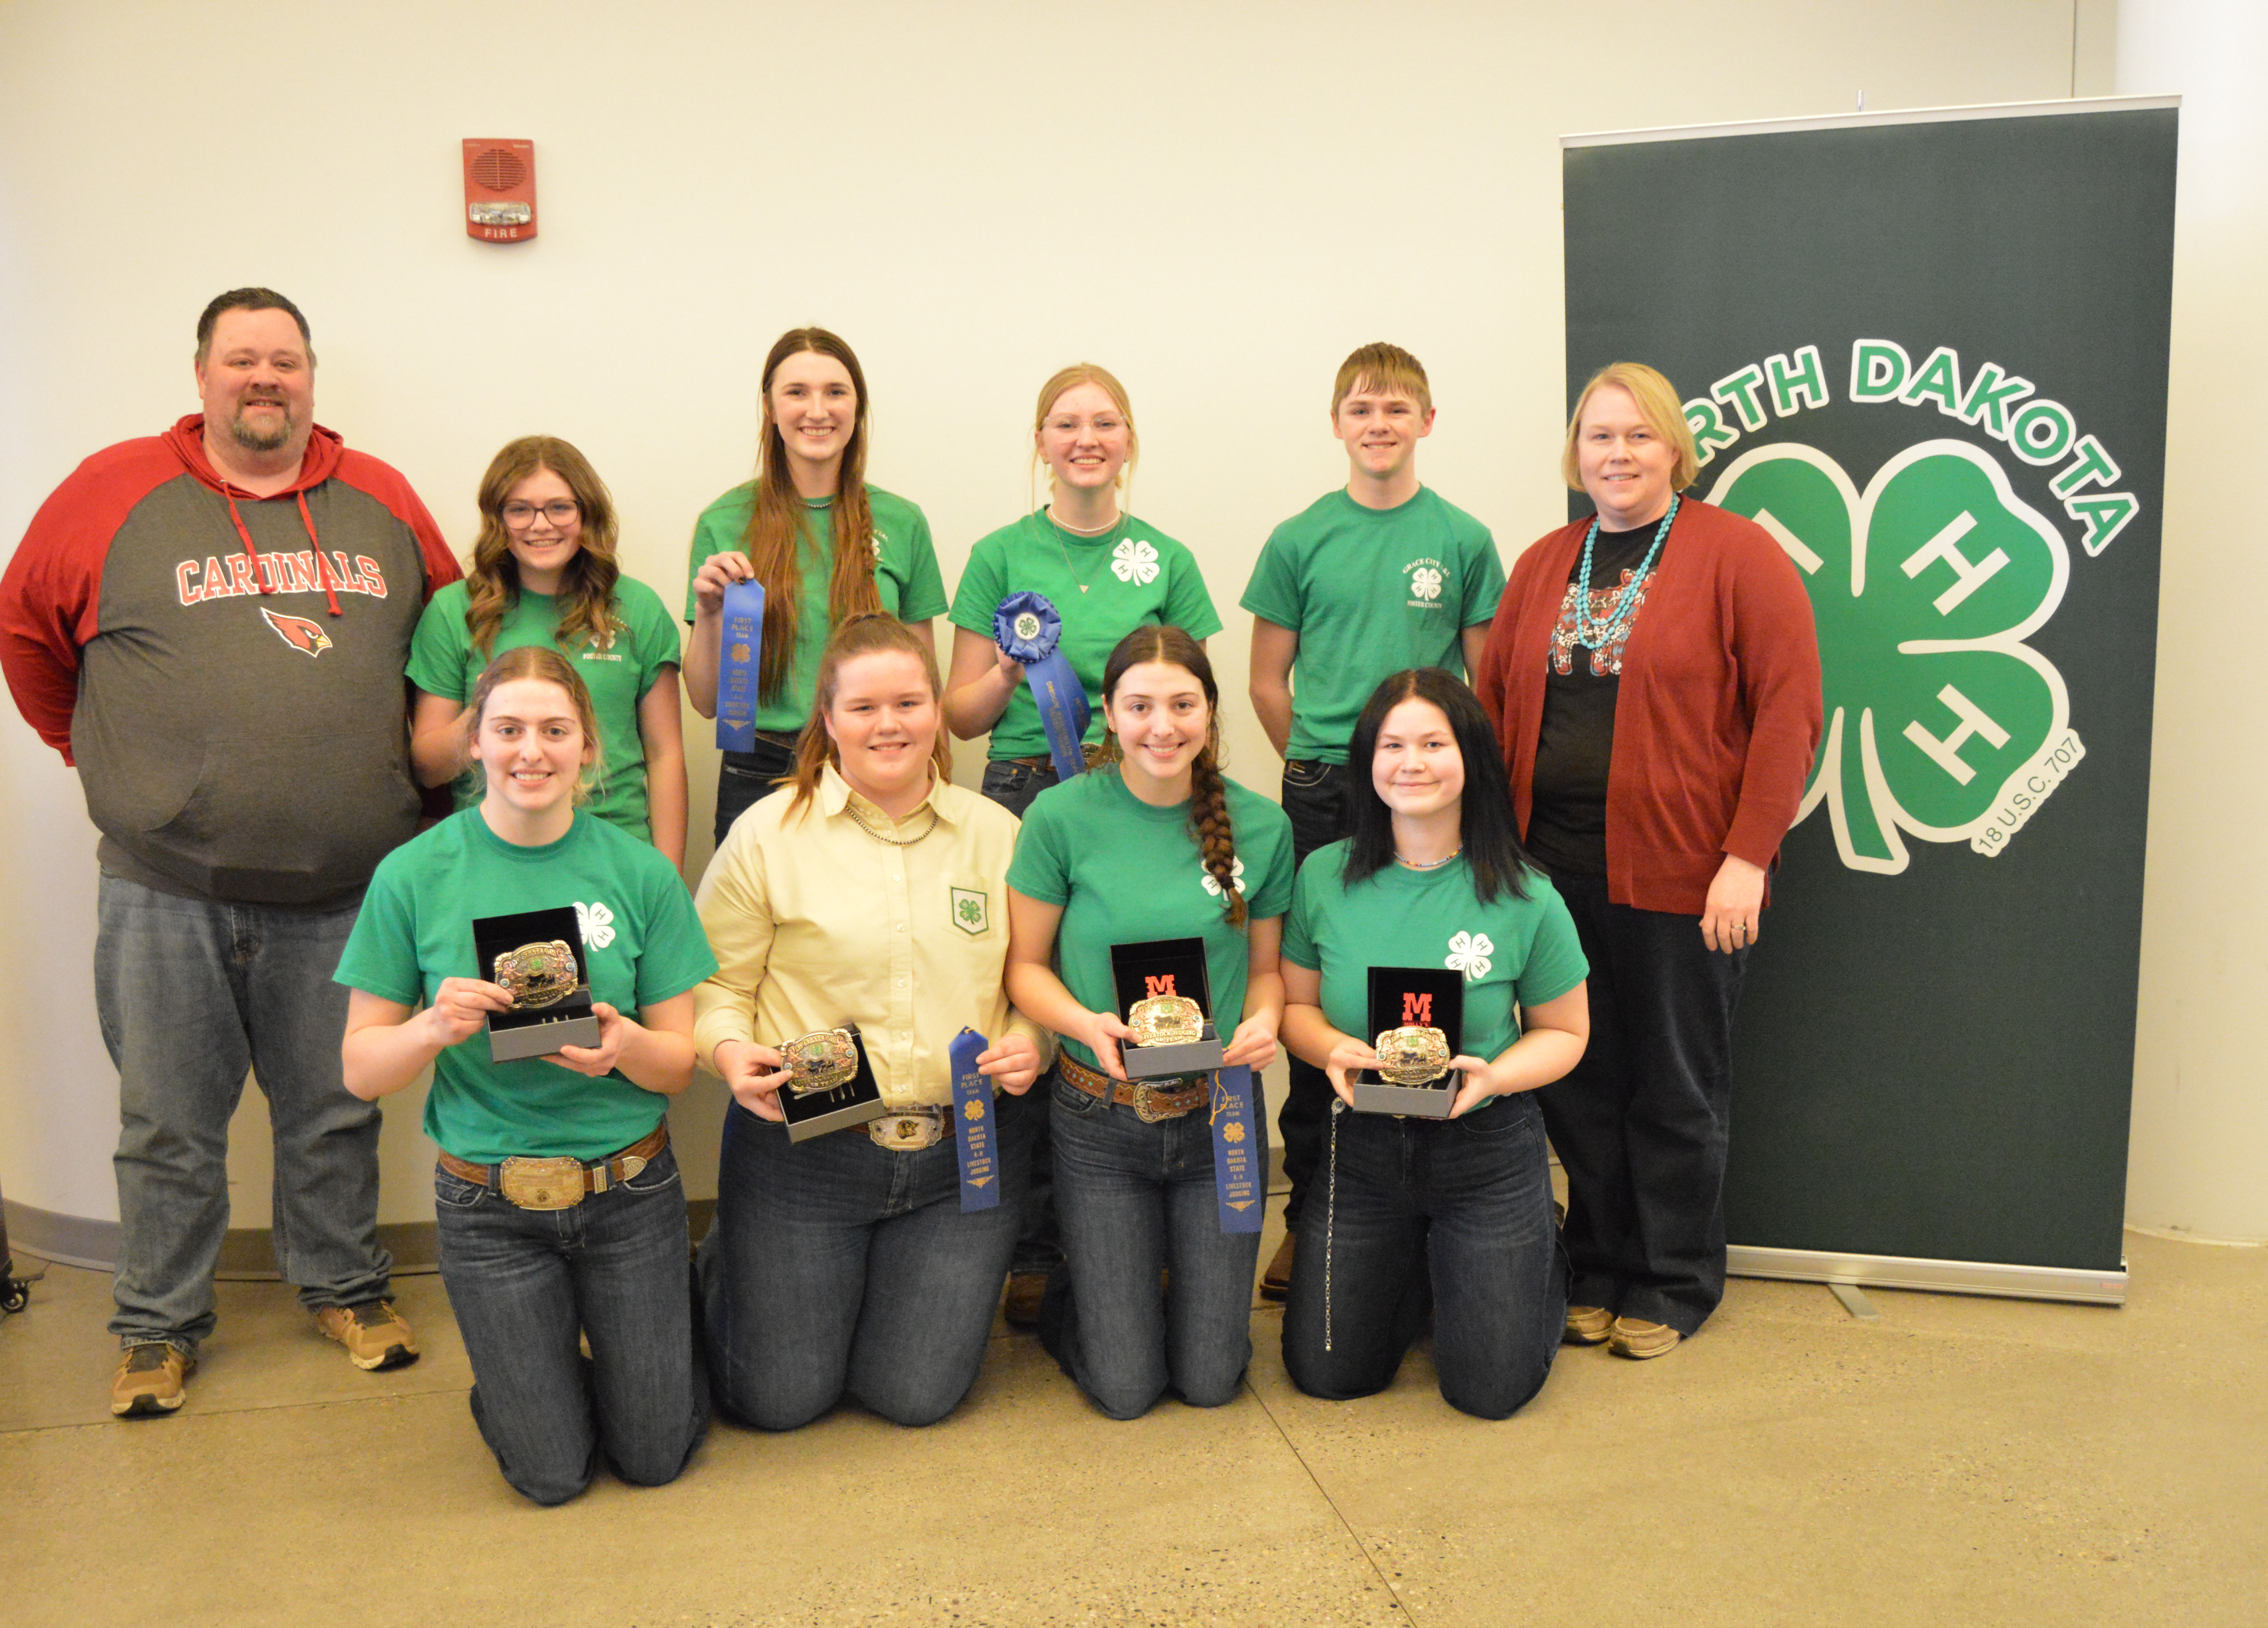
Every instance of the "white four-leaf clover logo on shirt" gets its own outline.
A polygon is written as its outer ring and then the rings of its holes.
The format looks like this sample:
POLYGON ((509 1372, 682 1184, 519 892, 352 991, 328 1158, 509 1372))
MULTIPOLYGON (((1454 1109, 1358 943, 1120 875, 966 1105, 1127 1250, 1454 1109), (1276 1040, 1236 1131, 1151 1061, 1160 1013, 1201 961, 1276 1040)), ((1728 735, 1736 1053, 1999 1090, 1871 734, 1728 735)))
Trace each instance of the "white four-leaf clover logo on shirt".
POLYGON ((1411 587, 1417 597, 1427 600, 1437 600, 1441 594, 1444 578, 1441 571, 1433 566, 1424 566, 1418 569, 1411 576, 1411 587))
POLYGON ((1121 541, 1114 550, 1113 573, 1123 581, 1145 586, 1155 579, 1159 573, 1159 555, 1153 545, 1146 541, 1130 538, 1121 541))
POLYGON ((1468 982, 1484 977, 1493 965, 1491 957, 1496 947, 1486 934, 1459 932, 1449 941, 1445 964, 1447 969, 1462 973, 1468 982))
MULTIPOLYGON (((1221 896, 1222 891, 1219 882, 1211 872, 1201 868, 1202 885, 1206 893, 1216 897, 1221 896)), ((1243 891, 1242 886, 1246 867, 1244 858, 1241 855, 1233 861, 1232 879, 1239 893, 1243 891)))
POLYGON ((584 903, 578 901, 574 907, 577 912, 579 930, 585 945, 589 949, 603 949, 612 942, 615 935, 613 924, 615 915, 603 902, 584 903))

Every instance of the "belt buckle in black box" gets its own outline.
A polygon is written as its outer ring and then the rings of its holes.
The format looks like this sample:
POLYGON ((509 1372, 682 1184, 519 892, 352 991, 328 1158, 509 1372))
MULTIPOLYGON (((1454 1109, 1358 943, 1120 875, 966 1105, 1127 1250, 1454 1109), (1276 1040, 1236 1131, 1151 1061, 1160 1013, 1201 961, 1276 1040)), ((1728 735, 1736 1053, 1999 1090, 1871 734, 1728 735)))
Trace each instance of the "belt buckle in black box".
POLYGON ((487 1015, 492 1063, 555 1055, 564 1045, 595 1047, 600 1042, 600 1026, 595 1015, 578 911, 571 905, 475 919, 471 924, 481 977, 512 990, 517 1001, 513 1009, 487 1015))
POLYGON ((1194 937, 1112 946, 1111 958, 1119 1017, 1138 1031, 1149 1029, 1160 1020, 1175 1038, 1121 1044, 1121 1060, 1129 1080, 1203 1073, 1223 1067, 1224 1047, 1212 1020, 1204 940, 1194 937), (1196 1006, 1196 1033, 1188 1033, 1185 1013, 1176 1008, 1149 1004, 1182 1002, 1196 1006))
MULTIPOLYGON (((1370 1040, 1399 1029, 1435 1030, 1446 1044, 1446 1058, 1461 1053, 1463 980, 1461 973, 1443 969, 1371 968, 1368 973, 1370 1040)), ((1372 1069, 1359 1072, 1352 1081, 1353 1107, 1359 1111, 1446 1119, 1453 1108, 1462 1078, 1462 1072, 1446 1067, 1442 1074, 1428 1084, 1397 1084, 1372 1069)))
MULTIPOLYGON (((867 1123, 887 1112, 857 1025, 846 1023, 832 1033, 848 1035, 851 1054, 851 1071, 848 1078, 833 1086, 797 1091, 792 1082, 783 1085, 777 1095, 792 1145, 840 1129, 867 1123)), ((787 1049, 801 1042, 790 1041, 781 1048, 784 1058, 787 1049)))

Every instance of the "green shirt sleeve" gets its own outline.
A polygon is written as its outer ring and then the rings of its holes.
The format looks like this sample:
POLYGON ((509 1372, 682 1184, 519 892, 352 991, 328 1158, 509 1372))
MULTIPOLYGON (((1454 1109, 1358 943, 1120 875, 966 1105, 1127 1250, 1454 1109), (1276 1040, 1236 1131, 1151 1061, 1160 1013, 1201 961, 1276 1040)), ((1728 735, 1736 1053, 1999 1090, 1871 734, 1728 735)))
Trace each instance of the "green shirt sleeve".
POLYGON ((1195 556, 1184 544, 1175 543, 1169 567, 1170 573, 1165 621, 1201 640, 1222 630, 1224 625, 1215 608, 1195 556))
POLYGON ((404 851, 398 849, 379 866, 366 889, 334 979, 339 983, 403 1006, 416 1006, 423 996, 423 972, 417 960, 416 931, 406 891, 401 885, 403 866, 396 862, 404 851))
POLYGON ((1321 957, 1315 940, 1329 891, 1324 865, 1339 865, 1344 843, 1333 843, 1314 851, 1299 869, 1280 949, 1283 958, 1309 971, 1321 971, 1321 957))
POLYGON ((1462 608, 1461 626, 1467 627, 1492 619, 1506 583, 1506 572, 1491 532, 1475 521, 1471 535, 1464 540, 1464 569, 1462 574, 1462 608))
POLYGON ((647 885, 643 946, 637 969, 637 998, 641 1007, 655 1005, 696 988, 717 971, 718 967, 700 923, 693 901, 677 871, 657 854, 658 865, 644 867, 647 885))
POLYGON ((468 595, 462 582, 447 585, 428 601, 414 630, 406 673, 409 681, 424 693, 461 703, 468 697, 472 687, 468 678, 470 637, 466 622, 468 595))
POLYGON ((909 623, 926 620, 945 613, 949 605, 926 517, 917 505, 904 505, 909 515, 906 536, 899 549, 899 620, 909 623))
POLYGON ((1006 543, 1005 532, 995 532, 980 540, 974 547, 953 598, 950 618, 953 624, 992 640, 992 616, 1004 595, 1006 543))
POLYGON ((626 624, 630 652, 637 667, 637 696, 642 702, 665 667, 681 662, 679 633, 658 593, 644 585, 629 578, 618 578, 615 594, 617 610, 626 624))
POLYGON ((1589 969, 1570 913, 1550 880, 1532 872, 1527 883, 1540 913, 1526 963, 1515 981, 1517 998, 1523 1009, 1562 997, 1587 978, 1589 969))
POLYGON ((1033 802, 1021 821, 1006 880, 1008 887, 1036 901, 1060 907, 1067 903, 1071 895, 1069 858, 1064 847, 1064 829, 1056 814, 1063 799, 1050 795, 1057 789, 1051 787, 1033 802))
POLYGON ((732 490, 713 501, 696 520, 690 546, 683 619, 688 625, 696 619, 697 602, 691 582, 703 563, 714 554, 742 548, 754 504, 755 483, 751 481, 732 490))
POLYGON ((1269 536, 1241 600, 1240 607, 1281 627, 1297 632, 1301 626, 1303 608, 1295 542, 1281 525, 1269 536))
POLYGON ((1246 858, 1248 851, 1247 894, 1249 917, 1263 920, 1283 917, 1292 905, 1294 885, 1292 835, 1289 819, 1273 801, 1256 794, 1249 795, 1249 810, 1236 810, 1239 858, 1246 858))

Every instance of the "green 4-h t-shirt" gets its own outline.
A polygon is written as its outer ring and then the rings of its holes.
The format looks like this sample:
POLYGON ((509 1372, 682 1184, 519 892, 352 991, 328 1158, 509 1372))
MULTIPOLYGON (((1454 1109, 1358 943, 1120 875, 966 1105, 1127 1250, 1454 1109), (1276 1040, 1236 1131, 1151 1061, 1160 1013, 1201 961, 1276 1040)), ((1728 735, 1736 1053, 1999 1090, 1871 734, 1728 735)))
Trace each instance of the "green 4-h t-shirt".
POLYGON ((1334 1028, 1369 1043, 1376 1035, 1369 1027, 1368 972, 1372 967, 1443 968, 1464 974, 1462 1051, 1487 1061, 1506 1050, 1520 1035, 1513 1006, 1535 1006, 1564 995, 1587 978, 1589 969, 1569 912, 1550 881, 1537 873, 1526 877, 1526 898, 1502 894, 1484 906, 1475 895, 1469 867, 1461 857, 1435 870, 1418 873, 1395 863, 1349 889, 1342 873, 1350 843, 1343 840, 1315 851, 1300 867, 1283 944, 1284 960, 1322 974, 1322 1011, 1334 1028))
POLYGON ((1491 534, 1478 520, 1423 487, 1407 502, 1384 512, 1359 505, 1344 489, 1332 491, 1276 528, 1265 545, 1241 603, 1242 608, 1299 635, 1288 758, 1344 763, 1356 719, 1378 683, 1396 671, 1432 666, 1463 674, 1462 630, 1491 618, 1507 580, 1491 534))
MULTIPOLYGON (((593 996, 628 1016, 692 989, 718 969, 688 894, 674 866, 652 846, 578 811, 567 835, 556 843, 523 848, 503 841, 475 809, 459 813, 388 854, 372 875, 335 980, 404 1006, 430 1003, 446 976, 482 976, 472 934, 475 918, 571 905, 578 919, 593 996)), ((593 1079, 539 1057, 492 1063, 486 1028, 439 1054, 425 1110, 423 1129, 441 1147, 460 1159, 490 1165, 512 1155, 601 1158, 643 1138, 659 1124, 666 1101, 615 1072, 593 1079)))
MULTIPOLYGON (((821 654, 832 630, 828 591, 834 570, 833 498, 806 499, 806 524, 799 552, 800 600, 795 650, 777 697, 759 703, 755 726, 766 731, 799 732, 809 718, 821 654)), ((947 601, 928 525, 922 510, 906 499, 870 484, 865 489, 873 519, 875 580, 881 608, 908 623, 924 621, 946 612, 947 601)), ((697 519, 691 545, 684 618, 688 625, 696 620, 697 604, 691 580, 714 553, 744 550, 756 490, 753 480, 728 491, 711 505, 697 519)))
MULTIPOLYGON (((1093 1012, 1116 1011, 1116 997, 1109 949, 1114 945, 1195 937, 1204 940, 1211 1019, 1224 1041, 1241 1020, 1248 972, 1248 947, 1245 932, 1228 924, 1217 880, 1204 866, 1186 803, 1161 808, 1144 803, 1127 789, 1116 766, 1103 766, 1042 792, 1024 817, 1006 883, 1027 897, 1064 908, 1056 947, 1061 977, 1075 998, 1093 1012)), ((1280 917, 1291 903, 1293 876, 1290 822, 1277 803, 1224 779, 1235 853, 1234 873, 1246 895, 1248 920, 1280 917)), ((1062 1043, 1089 1066, 1100 1065, 1089 1048, 1066 1036, 1062 1043)))
MULTIPOLYGON (((646 771, 637 709, 663 668, 680 663, 679 634, 657 593, 644 585, 624 576, 615 585, 614 609, 622 624, 609 641, 565 652, 590 690, 600 733, 601 778, 586 809, 642 839, 651 838, 646 771)), ((525 645, 556 646, 560 612, 556 597, 522 592, 504 615, 491 651, 484 656, 472 643, 466 620, 468 588, 458 581, 433 594, 414 633, 406 675, 420 690, 461 704, 469 701, 479 675, 496 654, 525 645)), ((481 799, 482 778, 475 767, 454 782, 453 795, 458 809, 471 807, 481 799)))
MULTIPOLYGON (((951 622, 992 642, 994 614, 1002 600, 1012 592, 1039 593, 1053 605, 1064 623, 1060 648, 1085 689, 1093 714, 1085 740, 1096 742, 1105 727, 1101 702, 1101 675, 1110 652, 1127 634, 1144 625, 1175 625, 1201 641, 1223 628, 1194 556, 1185 546, 1130 515, 1108 532, 1091 539, 1064 530, 1040 511, 986 536, 976 543, 954 598, 951 622)), ((989 755, 994 761, 1043 755, 1049 749, 1029 686, 1020 682, 990 733, 989 755)))

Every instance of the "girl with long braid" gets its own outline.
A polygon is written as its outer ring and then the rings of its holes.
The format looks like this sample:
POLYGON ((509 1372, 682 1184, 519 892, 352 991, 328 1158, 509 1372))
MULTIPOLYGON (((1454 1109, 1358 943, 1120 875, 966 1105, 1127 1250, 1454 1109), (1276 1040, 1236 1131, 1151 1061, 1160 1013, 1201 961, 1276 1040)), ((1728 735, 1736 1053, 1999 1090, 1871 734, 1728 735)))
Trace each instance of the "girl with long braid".
POLYGON ((1277 805, 1220 775, 1216 679, 1201 645, 1179 627, 1151 625, 1127 635, 1108 658, 1101 688, 1108 730, 1096 769, 1039 794, 1025 819, 1007 880, 1011 932, 1006 987, 1016 1006, 1063 1039, 1051 1090, 1057 1188, 1066 1260, 1050 1277, 1040 1322, 1047 1349, 1105 1413, 1121 1419, 1143 1415, 1170 1386, 1191 1406, 1219 1406, 1234 1398, 1250 1356, 1248 1321, 1259 1234, 1222 1233, 1215 1195, 1210 1075, 1129 1082, 1118 1048, 1133 1035, 1117 1013, 1111 947, 1192 937, 1204 943, 1212 1020, 1226 1039, 1226 1063, 1258 1072, 1275 1057, 1284 998, 1277 956, 1293 880, 1290 823, 1277 805))

